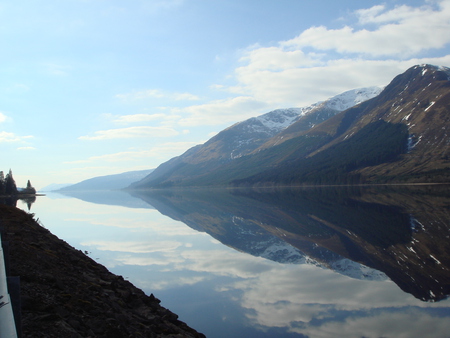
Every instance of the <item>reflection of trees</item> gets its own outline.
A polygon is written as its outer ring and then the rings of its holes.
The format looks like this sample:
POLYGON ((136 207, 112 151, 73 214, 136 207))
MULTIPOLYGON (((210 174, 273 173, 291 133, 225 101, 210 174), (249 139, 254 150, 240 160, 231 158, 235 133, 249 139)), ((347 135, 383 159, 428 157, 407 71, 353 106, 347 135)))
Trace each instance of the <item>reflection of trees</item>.
POLYGON ((21 196, 20 199, 23 203, 27 204, 28 211, 29 210, 30 210, 32 205, 36 200, 36 196, 21 196))

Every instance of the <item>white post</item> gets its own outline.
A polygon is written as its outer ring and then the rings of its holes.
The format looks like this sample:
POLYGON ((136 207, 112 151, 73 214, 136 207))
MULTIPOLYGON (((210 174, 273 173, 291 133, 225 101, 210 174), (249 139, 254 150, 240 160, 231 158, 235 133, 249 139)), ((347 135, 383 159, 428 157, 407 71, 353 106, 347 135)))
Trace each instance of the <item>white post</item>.
MULTIPOLYGON (((7 279, 5 267, 5 263, 2 245, 0 245, 0 296, 3 296, 0 299, 0 338, 17 338, 17 333, 14 318, 12 307, 7 285, 7 279)), ((1 242, 1 236, 0 238, 0 244, 1 242)))

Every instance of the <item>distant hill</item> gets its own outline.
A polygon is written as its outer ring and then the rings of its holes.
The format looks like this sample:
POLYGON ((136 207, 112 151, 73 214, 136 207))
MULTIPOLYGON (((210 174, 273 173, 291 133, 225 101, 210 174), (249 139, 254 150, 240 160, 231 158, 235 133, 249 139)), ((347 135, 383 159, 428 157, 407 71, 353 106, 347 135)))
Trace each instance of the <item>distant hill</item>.
POLYGON ((70 183, 67 183, 61 184, 53 183, 51 184, 46 186, 40 189, 39 190, 39 191, 46 192, 58 190, 69 186, 74 184, 70 183))
POLYGON ((132 183, 140 180, 144 177, 151 173, 154 169, 148 169, 150 170, 132 171, 118 174, 102 176, 91 178, 69 186, 67 186, 57 190, 62 192, 69 191, 108 190, 115 190, 122 189, 128 187, 132 183))
POLYGON ((270 142, 274 144, 281 142, 276 137, 282 134, 281 139, 291 137, 282 135, 284 131, 290 130, 290 135, 309 129, 344 110, 373 97, 380 93, 382 89, 378 87, 371 87, 348 91, 322 102, 301 108, 280 109, 237 123, 221 132, 202 145, 195 146, 180 156, 174 158, 162 164, 149 175, 139 182, 134 184, 129 188, 161 187, 171 185, 212 184, 227 183, 230 177, 244 177, 258 172, 259 166, 242 167, 236 172, 227 170, 233 165, 240 162, 241 158, 246 157, 261 147, 267 147, 270 142), (210 175, 210 179, 199 183, 198 180, 210 175))

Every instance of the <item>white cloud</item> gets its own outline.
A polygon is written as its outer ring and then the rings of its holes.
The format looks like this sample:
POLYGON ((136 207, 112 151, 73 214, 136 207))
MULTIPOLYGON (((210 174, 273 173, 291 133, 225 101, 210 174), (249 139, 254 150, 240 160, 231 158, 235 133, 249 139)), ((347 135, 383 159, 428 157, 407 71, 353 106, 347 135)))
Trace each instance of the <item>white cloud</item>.
POLYGON ((16 149, 18 150, 34 150, 37 148, 29 146, 27 147, 20 147, 16 149))
POLYGON ((391 10, 387 10, 382 6, 376 6, 369 9, 356 11, 360 24, 378 24, 375 30, 364 28, 357 30, 348 26, 338 29, 331 29, 321 26, 308 29, 295 38, 282 43, 282 47, 297 48, 311 47, 320 51, 332 50, 342 53, 355 53, 378 57, 383 56, 391 56, 403 58, 429 49, 442 47, 450 42, 450 11, 449 0, 439 2, 439 10, 435 10, 429 6, 417 8, 406 6, 397 7, 391 10))
MULTIPOLYGON (((306 106, 354 88, 387 84, 396 76, 415 64, 426 63, 441 64, 445 65, 450 63, 450 55, 446 55, 441 52, 441 57, 425 57, 427 52, 434 52, 448 46, 450 42, 450 0, 431 0, 418 7, 403 5, 391 8, 386 5, 377 5, 355 11, 356 22, 351 26, 348 19, 347 24, 340 28, 331 28, 323 26, 307 28, 297 36, 270 46, 253 45, 244 50, 240 59, 242 65, 234 70, 235 85, 231 86, 216 84, 209 87, 214 90, 232 93, 233 97, 184 107, 168 108, 170 113, 164 118, 165 124, 177 122, 183 126, 194 126, 230 124, 265 113, 272 109, 281 108, 306 106), (167 120, 172 116, 179 115, 175 119, 167 120)), ((116 96, 129 103, 150 98, 177 100, 200 100, 198 96, 187 93, 171 93, 156 89, 149 89, 116 96)), ((159 114, 138 114, 120 118, 116 121, 127 122, 140 122, 157 118, 159 114)))
MULTIPOLYGON (((448 47, 450 40, 450 0, 436 2, 436 7, 428 6, 417 7, 399 6, 389 10, 383 4, 354 12, 358 20, 358 28, 347 26, 334 30, 323 26, 309 28, 294 38, 269 47, 253 46, 244 51, 240 61, 244 64, 235 69, 236 86, 226 88, 232 93, 243 95, 255 102, 264 102, 273 107, 305 106, 328 98, 348 90, 361 87, 387 84, 396 76, 415 64, 428 63, 447 66, 450 62, 450 55, 441 53, 441 57, 424 57, 425 52, 436 52, 438 48, 448 47)), ((219 104, 216 104, 216 116, 220 113, 219 104)))
MULTIPOLYGON (((450 0, 435 2, 436 6, 429 5, 420 7, 400 6, 389 9, 383 4, 355 11, 358 28, 347 26, 337 29, 330 29, 326 27, 311 27, 292 39, 280 42, 274 46, 264 46, 254 45, 245 50, 241 58, 242 65, 234 70, 236 85, 228 87, 218 84, 210 87, 219 91, 227 90, 237 96, 226 99, 212 101, 183 108, 172 108, 170 113, 179 115, 178 124, 185 126, 217 125, 237 122, 278 108, 306 106, 354 88, 387 84, 396 76, 415 64, 423 63, 446 64, 450 63, 450 55, 445 55, 438 58, 413 58, 414 55, 446 46, 450 41, 450 0)), ((163 97, 168 96, 157 89, 130 94, 128 98, 163 97)))
POLYGON ((0 112, 0 123, 6 122, 9 118, 4 114, 5 113, 0 112))
POLYGON ((264 103, 248 96, 241 96, 233 98, 213 101, 204 104, 191 106, 184 108, 178 108, 174 109, 174 112, 188 115, 179 120, 179 124, 185 126, 216 125, 244 120, 250 117, 258 115, 264 112, 268 106, 264 103))
POLYGON ((0 143, 9 143, 22 142, 28 139, 32 138, 34 137, 30 135, 28 136, 19 136, 11 132, 0 131, 0 143))
POLYGON ((168 137, 178 135, 178 132, 171 128, 161 127, 141 126, 133 127, 117 129, 113 129, 100 131, 96 131, 94 136, 82 136, 78 139, 85 140, 104 140, 117 139, 151 137, 168 137))

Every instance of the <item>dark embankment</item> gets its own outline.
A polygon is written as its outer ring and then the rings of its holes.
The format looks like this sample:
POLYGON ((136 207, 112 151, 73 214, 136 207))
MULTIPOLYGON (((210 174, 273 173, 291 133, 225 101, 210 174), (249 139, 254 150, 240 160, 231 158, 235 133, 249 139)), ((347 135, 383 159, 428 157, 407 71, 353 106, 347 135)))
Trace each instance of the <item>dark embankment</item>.
POLYGON ((113 274, 80 251, 75 249, 52 234, 34 220, 33 216, 13 207, 0 205, 0 227, 2 231, 2 240, 9 242, 10 276, 20 276, 22 324, 23 337, 109 337, 205 337, 177 319, 177 315, 162 307, 159 300, 152 295, 148 296, 121 277, 113 274))

